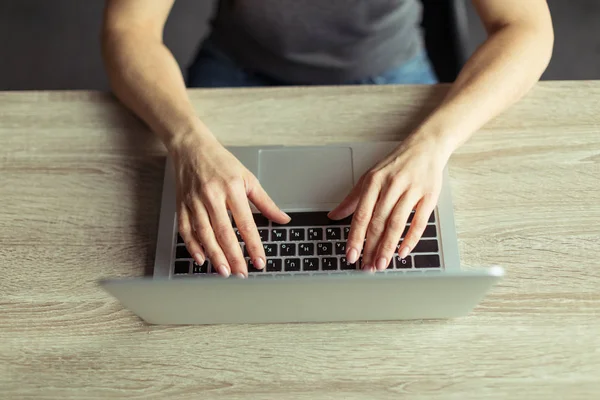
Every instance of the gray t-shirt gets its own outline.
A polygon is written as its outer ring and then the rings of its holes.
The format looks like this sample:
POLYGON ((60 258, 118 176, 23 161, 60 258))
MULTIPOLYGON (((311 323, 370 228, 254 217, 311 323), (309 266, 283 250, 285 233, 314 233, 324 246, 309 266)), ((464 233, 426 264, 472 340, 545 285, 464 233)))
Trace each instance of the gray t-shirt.
POLYGON ((420 24, 422 8, 419 0, 220 0, 216 15, 212 22, 213 28, 212 38, 225 52, 244 67, 289 83, 337 84, 378 75, 416 56, 423 47, 420 24))

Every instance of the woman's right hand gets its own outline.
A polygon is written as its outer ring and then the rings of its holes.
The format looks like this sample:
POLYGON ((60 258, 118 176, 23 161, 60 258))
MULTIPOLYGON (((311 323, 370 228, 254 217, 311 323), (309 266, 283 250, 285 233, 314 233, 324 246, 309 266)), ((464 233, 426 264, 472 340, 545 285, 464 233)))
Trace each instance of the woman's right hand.
POLYGON ((179 230, 188 250, 198 264, 203 264, 207 256, 220 275, 226 277, 232 274, 242 277, 247 277, 247 266, 228 214, 230 212, 243 239, 250 258, 256 268, 263 269, 266 265, 266 257, 248 200, 267 218, 277 223, 284 224, 290 221, 290 217, 278 208, 261 186, 257 178, 247 169, 211 135, 200 136, 188 135, 169 149, 174 161, 177 191, 176 197, 179 230))

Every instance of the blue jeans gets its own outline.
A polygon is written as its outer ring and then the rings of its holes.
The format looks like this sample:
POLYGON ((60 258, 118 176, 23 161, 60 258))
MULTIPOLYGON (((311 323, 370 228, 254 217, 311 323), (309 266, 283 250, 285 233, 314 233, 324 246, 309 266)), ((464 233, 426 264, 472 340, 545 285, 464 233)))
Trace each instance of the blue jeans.
MULTIPOLYGON (((253 71, 249 71, 238 65, 208 39, 199 51, 193 64, 189 67, 187 83, 188 87, 202 87, 206 88, 229 87, 247 87, 284 86, 290 84, 253 71)), ((434 84, 438 82, 430 61, 424 49, 420 54, 403 64, 380 75, 349 82, 346 84, 434 84)))

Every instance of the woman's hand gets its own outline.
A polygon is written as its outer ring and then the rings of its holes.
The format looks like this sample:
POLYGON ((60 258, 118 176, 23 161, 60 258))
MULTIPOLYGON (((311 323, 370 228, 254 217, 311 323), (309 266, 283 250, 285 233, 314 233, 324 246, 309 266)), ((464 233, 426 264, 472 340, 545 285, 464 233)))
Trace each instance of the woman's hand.
POLYGON ((422 235, 428 220, 437 203, 442 185, 443 170, 448 160, 446 153, 435 140, 414 135, 405 140, 402 144, 383 160, 361 177, 352 191, 329 215, 331 219, 342 219, 354 213, 346 249, 346 257, 349 264, 358 261, 364 243, 363 262, 363 269, 369 271, 386 269, 393 257, 412 209, 416 210, 410 228, 401 244, 398 253, 400 258, 405 258, 416 245, 422 235))
POLYGON ((289 216, 279 209, 259 184, 258 179, 249 171, 213 137, 209 139, 193 136, 189 136, 170 149, 173 156, 176 176, 178 221, 179 230, 188 250, 198 264, 204 263, 207 254, 212 264, 222 276, 234 275, 247 277, 247 266, 228 214, 229 210, 244 241, 251 260, 256 268, 261 269, 266 266, 266 257, 248 200, 270 220, 283 224, 289 222, 289 216))

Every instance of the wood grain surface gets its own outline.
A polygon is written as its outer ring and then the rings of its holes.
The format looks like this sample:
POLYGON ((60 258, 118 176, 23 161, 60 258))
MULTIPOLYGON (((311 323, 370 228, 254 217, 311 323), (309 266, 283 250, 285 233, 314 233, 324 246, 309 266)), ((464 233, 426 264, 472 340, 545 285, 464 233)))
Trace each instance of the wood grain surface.
MULTIPOLYGON (((468 317, 445 321, 209 326, 148 326, 96 286, 99 278, 143 275, 152 271, 165 151, 152 134, 108 94, 88 92, 0 92, 0 399, 159 399, 399 399, 598 399, 600 390, 600 82, 541 82, 528 96, 485 127, 453 155, 449 165, 461 259, 464 268, 498 264, 504 266, 508 275, 468 317)), ((441 100, 448 86, 336 87, 190 90, 197 112, 224 144, 312 144, 399 139, 441 100)))

